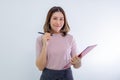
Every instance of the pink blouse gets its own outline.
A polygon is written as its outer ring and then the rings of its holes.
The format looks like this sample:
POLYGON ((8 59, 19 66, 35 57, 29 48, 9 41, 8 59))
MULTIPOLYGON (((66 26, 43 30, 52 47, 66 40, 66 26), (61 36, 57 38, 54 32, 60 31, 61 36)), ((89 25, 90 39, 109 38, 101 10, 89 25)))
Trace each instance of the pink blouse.
MULTIPOLYGON (((71 58, 72 57, 77 54, 77 49, 75 41, 72 35, 68 34, 64 37, 60 34, 53 34, 50 39, 49 41, 48 39, 47 54, 47 63, 46 68, 56 70, 61 70, 63 69, 65 65, 69 63, 71 58)), ((42 44, 41 40, 41 36, 38 36, 36 42, 36 53, 37 55, 36 54, 37 58, 41 52, 42 44)))

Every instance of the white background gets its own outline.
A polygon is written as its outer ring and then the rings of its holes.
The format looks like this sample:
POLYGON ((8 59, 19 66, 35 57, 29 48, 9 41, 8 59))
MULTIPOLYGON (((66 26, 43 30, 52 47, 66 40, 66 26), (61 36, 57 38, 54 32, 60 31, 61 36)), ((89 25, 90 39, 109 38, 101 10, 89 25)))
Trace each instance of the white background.
POLYGON ((42 31, 43 26, 47 12, 51 7, 56 6, 60 6, 65 10, 69 24, 71 28, 71 32, 70 32, 75 38, 78 45, 79 52, 81 52, 86 46, 94 44, 97 44, 97 47, 95 48, 88 54, 82 59, 82 64, 81 68, 77 69, 72 68, 75 80, 120 80, 120 26, 120 1, 118 0, 42 0, 0 0, 0 80, 39 80, 39 79, 41 72, 36 68, 35 63, 35 56, 36 58, 35 47, 36 38, 38 35, 37 31, 42 31))

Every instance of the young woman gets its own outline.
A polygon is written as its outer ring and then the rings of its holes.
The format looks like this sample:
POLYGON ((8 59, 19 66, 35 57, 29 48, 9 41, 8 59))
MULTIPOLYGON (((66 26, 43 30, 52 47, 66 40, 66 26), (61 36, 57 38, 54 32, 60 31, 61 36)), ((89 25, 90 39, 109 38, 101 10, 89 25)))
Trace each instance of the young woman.
POLYGON ((44 35, 38 37, 36 41, 36 50, 37 56, 36 61, 36 65, 41 72, 42 70, 42 76, 41 74, 40 80, 73 80, 72 69, 71 71, 71 66, 72 64, 74 68, 79 68, 81 65, 81 60, 78 56, 77 58, 77 53, 76 49, 77 49, 75 41, 72 35, 68 34, 68 33, 70 30, 70 28, 68 24, 64 10, 60 7, 56 6, 53 6, 48 12, 44 26, 44 35), (66 67, 66 69, 64 66, 69 63, 71 64, 66 67))

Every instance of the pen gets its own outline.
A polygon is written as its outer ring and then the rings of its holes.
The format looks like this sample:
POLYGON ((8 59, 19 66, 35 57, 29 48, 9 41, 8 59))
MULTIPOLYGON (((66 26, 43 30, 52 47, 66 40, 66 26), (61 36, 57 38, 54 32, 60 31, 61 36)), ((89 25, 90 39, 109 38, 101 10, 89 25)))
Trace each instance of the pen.
POLYGON ((45 34, 42 32, 37 32, 40 34, 45 34))
MULTIPOLYGON (((37 33, 45 35, 44 34, 46 33, 40 32, 37 33)), ((51 35, 52 37, 52 34, 51 35)))

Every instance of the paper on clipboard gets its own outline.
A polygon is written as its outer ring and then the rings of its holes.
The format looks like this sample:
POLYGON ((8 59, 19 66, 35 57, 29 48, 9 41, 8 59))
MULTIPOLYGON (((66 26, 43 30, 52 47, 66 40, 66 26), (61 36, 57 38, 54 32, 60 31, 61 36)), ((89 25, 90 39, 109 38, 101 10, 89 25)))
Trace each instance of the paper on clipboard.
MULTIPOLYGON (((88 46, 77 56, 81 58, 84 56, 89 52, 95 47, 98 45, 89 45, 91 46, 88 46)), ((64 66, 64 69, 68 67, 70 64, 69 62, 68 64, 64 66)))

